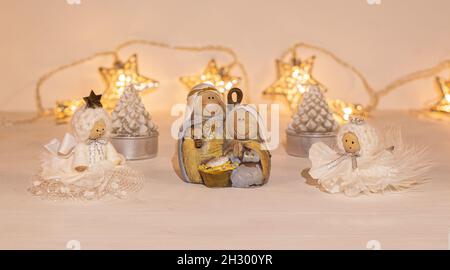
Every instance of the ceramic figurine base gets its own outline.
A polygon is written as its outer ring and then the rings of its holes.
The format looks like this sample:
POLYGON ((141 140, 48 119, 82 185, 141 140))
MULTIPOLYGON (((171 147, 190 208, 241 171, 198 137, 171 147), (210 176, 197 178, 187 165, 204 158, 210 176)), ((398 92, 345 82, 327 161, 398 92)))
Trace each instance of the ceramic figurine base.
POLYGON ((313 134, 309 133, 301 134, 293 133, 295 132, 286 131, 287 141, 286 150, 289 155, 299 157, 308 157, 309 153, 309 150, 313 144, 318 142, 322 142, 326 144, 332 148, 335 148, 336 144, 336 133, 317 134, 313 134))
POLYGON ((156 157, 158 149, 158 134, 152 136, 132 137, 111 137, 111 141, 114 146, 117 150, 120 153, 128 160, 135 160, 148 159, 156 157))

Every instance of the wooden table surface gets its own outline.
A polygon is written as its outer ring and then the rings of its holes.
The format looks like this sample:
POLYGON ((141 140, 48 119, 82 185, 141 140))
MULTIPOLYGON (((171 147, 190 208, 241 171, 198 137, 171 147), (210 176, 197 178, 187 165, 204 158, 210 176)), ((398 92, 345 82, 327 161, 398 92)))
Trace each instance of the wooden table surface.
MULTIPOLYGON (((366 249, 367 241, 374 240, 384 249, 449 249, 450 217, 450 123, 418 119, 405 112, 377 112, 370 121, 377 126, 388 124, 401 125, 407 142, 427 145, 435 162, 434 168, 429 174, 430 182, 406 192, 348 198, 343 195, 327 194, 308 184, 301 175, 301 171, 311 165, 308 160, 286 155, 283 144, 273 151, 271 178, 266 186, 253 189, 210 189, 203 186, 184 183, 174 171, 175 140, 170 137, 170 126, 174 118, 167 113, 155 113, 154 118, 160 128, 159 155, 154 159, 129 163, 132 167, 143 172, 146 177, 144 188, 129 200, 115 200, 91 202, 56 202, 41 200, 31 195, 26 191, 39 167, 39 155, 43 150, 42 146, 53 138, 61 138, 68 129, 68 125, 55 125, 51 119, 44 119, 32 124, 0 128, 0 249, 65 249, 69 240, 79 241, 82 249, 366 249)), ((280 126, 283 130, 288 119, 283 118, 280 126)), ((20 117, 22 114, 8 114, 8 117, 20 117)))

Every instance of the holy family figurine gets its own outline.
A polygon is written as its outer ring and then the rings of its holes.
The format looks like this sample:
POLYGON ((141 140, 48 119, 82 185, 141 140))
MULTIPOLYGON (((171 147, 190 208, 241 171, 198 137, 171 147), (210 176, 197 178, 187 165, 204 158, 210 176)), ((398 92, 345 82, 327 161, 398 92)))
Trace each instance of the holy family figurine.
POLYGON ((264 124, 257 110, 253 106, 240 104, 244 95, 239 88, 232 88, 227 95, 227 102, 225 103, 223 96, 212 84, 199 84, 193 88, 188 95, 185 118, 179 134, 178 143, 178 158, 181 175, 185 182, 203 184, 209 187, 238 187, 243 188, 261 186, 268 181, 271 163, 271 153, 267 150, 264 124))

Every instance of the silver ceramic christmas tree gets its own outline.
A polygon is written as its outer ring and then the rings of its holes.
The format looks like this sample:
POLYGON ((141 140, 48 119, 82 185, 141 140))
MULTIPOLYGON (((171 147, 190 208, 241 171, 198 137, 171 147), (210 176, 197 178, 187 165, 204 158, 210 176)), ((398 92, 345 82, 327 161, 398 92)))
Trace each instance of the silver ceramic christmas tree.
POLYGON ((314 86, 310 86, 308 90, 305 94, 296 114, 294 116, 286 131, 287 135, 287 153, 294 156, 308 157, 309 149, 313 143, 321 141, 333 147, 338 126, 330 110, 323 94, 319 87, 314 86))
POLYGON ((151 120, 151 116, 145 108, 138 93, 133 86, 129 86, 124 92, 116 106, 112 114, 112 120, 113 124, 112 133, 118 136, 126 136, 130 137, 143 136, 148 136, 157 131, 156 127, 151 120))
POLYGON ((130 85, 125 90, 112 113, 112 140, 117 149, 128 159, 141 159, 150 158, 156 156, 157 148, 157 139, 158 133, 157 128, 152 121, 150 115, 143 104, 139 94, 134 85, 130 85))

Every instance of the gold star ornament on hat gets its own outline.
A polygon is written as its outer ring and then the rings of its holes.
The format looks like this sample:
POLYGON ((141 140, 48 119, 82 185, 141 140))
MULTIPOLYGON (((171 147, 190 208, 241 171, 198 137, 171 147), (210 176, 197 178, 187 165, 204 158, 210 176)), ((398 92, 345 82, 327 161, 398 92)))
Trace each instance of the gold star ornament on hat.
POLYGON ((101 108, 103 107, 101 101, 102 95, 96 95, 94 91, 92 90, 91 89, 90 95, 85 97, 83 97, 83 99, 85 103, 87 108, 101 108))

